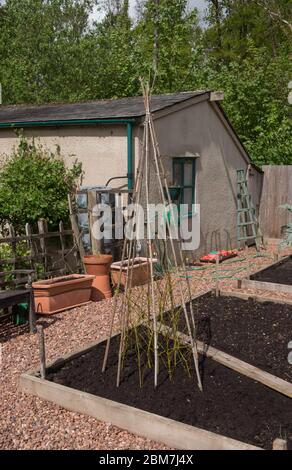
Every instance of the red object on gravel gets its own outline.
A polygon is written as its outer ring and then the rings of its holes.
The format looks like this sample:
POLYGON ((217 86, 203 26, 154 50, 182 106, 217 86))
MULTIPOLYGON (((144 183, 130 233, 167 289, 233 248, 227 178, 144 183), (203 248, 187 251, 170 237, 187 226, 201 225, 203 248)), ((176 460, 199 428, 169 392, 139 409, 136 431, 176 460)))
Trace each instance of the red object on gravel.
POLYGON ((219 256, 219 262, 222 262, 228 259, 233 258, 238 256, 238 252, 235 250, 228 250, 230 251, 224 250, 223 250, 216 252, 212 252, 209 254, 201 258, 200 259, 201 262, 208 263, 216 263, 216 260, 219 256))

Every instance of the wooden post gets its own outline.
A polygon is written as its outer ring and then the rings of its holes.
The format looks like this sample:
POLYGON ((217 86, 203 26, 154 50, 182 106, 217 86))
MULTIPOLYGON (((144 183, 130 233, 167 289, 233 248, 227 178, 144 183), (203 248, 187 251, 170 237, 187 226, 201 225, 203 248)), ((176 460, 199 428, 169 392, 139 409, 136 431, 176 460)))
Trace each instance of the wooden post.
POLYGON ((287 447, 287 441, 282 439, 276 439, 273 443, 273 450, 276 451, 284 451, 288 450, 287 447))
POLYGON ((29 223, 28 222, 25 226, 25 231, 29 248, 30 250, 30 254, 31 258, 30 263, 31 269, 35 271, 36 273, 36 267, 38 259, 37 258, 38 251, 37 250, 37 244, 33 239, 32 234, 31 227, 29 223))
POLYGON ((251 276, 251 270, 249 254, 249 249, 247 243, 245 246, 245 254, 247 261, 247 272, 246 279, 248 279, 249 280, 251 276))
POLYGON ((277 247, 276 260, 277 261, 281 260, 280 259, 280 255, 281 247, 282 247, 281 243, 278 243, 277 247))
POLYGON ((77 221, 76 216, 73 211, 73 207, 72 203, 71 196, 72 195, 68 194, 68 204, 70 216, 71 225, 75 242, 75 243, 78 248, 82 263, 84 269, 84 266, 83 259, 86 254, 85 251, 82 241, 77 221))
POLYGON ((69 270, 66 262, 65 253, 65 248, 66 250, 64 231, 64 225, 62 221, 60 221, 59 226, 60 240, 61 250, 61 254, 63 266, 65 270, 65 274, 67 274, 69 270))
POLYGON ((45 276, 48 271, 48 259, 46 246, 46 242, 47 224, 45 220, 46 219, 40 219, 38 222, 38 229, 40 236, 41 234, 40 241, 40 245, 42 257, 42 259, 43 257, 45 276))
POLYGON ((89 225, 91 244, 92 254, 95 254, 102 253, 103 249, 103 245, 102 240, 98 240, 94 237, 93 232, 94 223, 96 222, 97 218, 93 213, 94 208, 97 204, 101 203, 100 202, 99 196, 96 191, 88 191, 88 215, 89 225))
POLYGON ((219 289, 219 262, 220 264, 219 254, 216 258, 216 297, 219 297, 220 290, 219 289))
POLYGON ((37 328, 39 343, 39 348, 40 366, 40 370, 41 378, 44 379, 46 378, 46 362, 45 345, 45 341, 44 330, 42 325, 38 325, 37 328))
POLYGON ((36 321, 35 304, 34 293, 32 285, 33 280, 32 278, 33 274, 29 274, 28 277, 28 287, 30 291, 29 310, 29 320, 30 332, 32 333, 36 333, 36 321))
POLYGON ((15 240, 15 232, 14 228, 10 223, 8 227, 9 233, 9 237, 11 237, 12 238, 11 243, 11 249, 13 254, 14 262, 13 266, 13 270, 16 270, 17 268, 17 259, 16 261, 17 255, 17 244, 15 240))

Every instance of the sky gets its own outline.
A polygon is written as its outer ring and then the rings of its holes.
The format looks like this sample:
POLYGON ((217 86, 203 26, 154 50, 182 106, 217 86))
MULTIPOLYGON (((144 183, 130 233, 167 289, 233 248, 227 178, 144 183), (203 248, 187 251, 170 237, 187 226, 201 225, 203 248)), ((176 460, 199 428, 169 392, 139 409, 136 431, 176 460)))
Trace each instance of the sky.
MULTIPOLYGON (((206 6, 206 0, 188 0, 190 8, 191 7, 197 7, 199 11, 201 20, 203 20, 204 12, 204 10, 206 6)), ((135 8, 136 0, 130 0, 130 12, 131 16, 135 16, 135 8)), ((100 13, 96 10, 95 11, 93 15, 92 14, 93 20, 97 20, 101 19, 100 13)), ((5 0, 0 0, 0 5, 4 3, 5 0)))
MULTIPOLYGON (((204 10, 206 6, 206 0, 189 0, 189 5, 192 9, 192 7, 197 7, 200 13, 201 20, 203 20, 204 12, 204 10)), ((131 16, 134 16, 135 14, 135 8, 136 0, 130 0, 130 12, 131 16)), ((101 13, 95 12, 93 16, 94 19, 101 19, 100 14, 101 13)))

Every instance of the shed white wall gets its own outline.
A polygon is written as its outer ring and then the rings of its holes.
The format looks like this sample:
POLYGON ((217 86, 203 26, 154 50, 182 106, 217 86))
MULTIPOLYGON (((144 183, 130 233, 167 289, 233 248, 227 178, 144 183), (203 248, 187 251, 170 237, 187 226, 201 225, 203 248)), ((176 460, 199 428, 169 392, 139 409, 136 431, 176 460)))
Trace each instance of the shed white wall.
MULTIPOLYGON (((117 176, 126 176, 128 171, 127 166, 127 132, 125 124, 116 126, 110 125, 101 125, 99 126, 79 126, 52 128, 46 128, 42 127, 31 129, 25 129, 24 133, 28 138, 35 137, 42 144, 51 150, 55 150, 57 145, 61 147, 61 152, 68 166, 72 165, 76 158, 82 162, 84 173, 83 185, 105 185, 110 178, 117 176)), ((2 129, 0 132, 0 155, 3 160, 3 154, 10 155, 14 146, 18 144, 19 139, 13 130, 6 130, 2 129)), ((110 186, 117 187, 127 183, 127 179, 112 182, 110 186)), ((138 139, 134 137, 135 141, 134 150, 138 145, 138 139)))
MULTIPOLYGON (((216 111, 216 105, 205 101, 156 120, 155 125, 161 152, 164 157, 164 163, 168 173, 172 175, 172 157, 176 157, 199 153, 200 157, 196 159, 196 203, 201 205, 201 242, 200 249, 195 253, 195 257, 215 249, 225 249, 236 248, 237 244, 236 216, 237 212, 237 169, 247 168, 248 164, 243 151, 236 142, 220 116, 216 111)), ((250 178, 250 184, 253 195, 254 205, 259 205, 261 182, 261 175, 254 169, 250 178)), ((155 191, 155 184, 152 189, 155 191)))

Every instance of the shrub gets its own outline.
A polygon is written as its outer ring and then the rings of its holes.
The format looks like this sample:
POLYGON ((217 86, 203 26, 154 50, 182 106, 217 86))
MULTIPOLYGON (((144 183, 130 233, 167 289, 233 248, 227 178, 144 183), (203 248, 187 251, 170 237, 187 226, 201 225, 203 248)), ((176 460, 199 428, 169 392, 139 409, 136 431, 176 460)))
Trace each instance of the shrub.
POLYGON ((47 220, 49 226, 55 227, 60 220, 68 221, 68 213, 67 194, 75 189, 82 174, 82 165, 76 160, 71 169, 67 169, 58 147, 55 153, 49 151, 34 141, 30 142, 21 134, 19 145, 9 157, 0 170, 0 228, 4 229, 5 224, 10 223, 15 227, 16 231, 23 230, 25 223, 35 224, 39 218, 43 218, 47 220))

